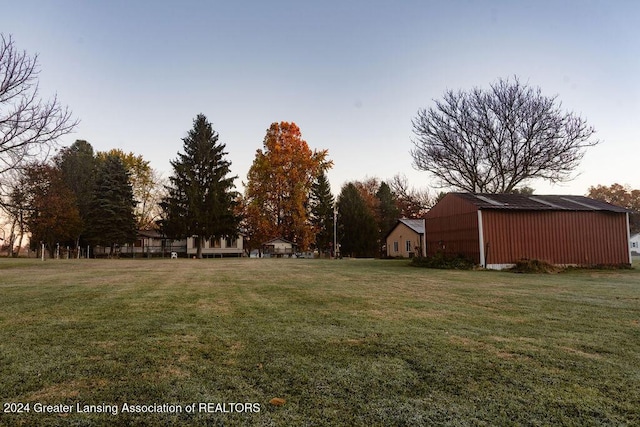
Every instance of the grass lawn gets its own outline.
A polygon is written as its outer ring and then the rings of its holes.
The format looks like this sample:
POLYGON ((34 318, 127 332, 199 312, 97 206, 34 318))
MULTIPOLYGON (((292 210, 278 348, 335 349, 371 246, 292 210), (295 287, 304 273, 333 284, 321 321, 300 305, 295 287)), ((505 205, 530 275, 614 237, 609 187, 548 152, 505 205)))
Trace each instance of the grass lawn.
POLYGON ((465 425, 640 425, 640 268, 618 271, 575 271, 547 276, 485 271, 447 271, 410 268, 406 261, 233 259, 199 260, 0 260, 0 425, 51 426, 134 425, 380 426, 465 425), (287 400, 281 407, 269 403, 272 397, 287 400), (135 410, 156 412, 122 412, 125 403, 135 410), (28 412, 9 414, 28 404, 28 412), (195 414, 185 412, 195 402, 195 414))

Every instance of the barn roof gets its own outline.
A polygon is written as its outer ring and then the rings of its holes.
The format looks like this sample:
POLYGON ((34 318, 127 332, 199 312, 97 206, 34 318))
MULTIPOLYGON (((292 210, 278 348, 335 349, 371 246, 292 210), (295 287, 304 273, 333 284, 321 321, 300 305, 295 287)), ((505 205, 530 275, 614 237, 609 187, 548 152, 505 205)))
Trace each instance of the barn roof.
POLYGON ((475 205, 478 209, 521 210, 562 211, 604 211, 622 213, 629 212, 624 208, 601 201, 583 196, 567 195, 532 195, 510 194, 484 194, 462 193, 452 193, 457 196, 475 205))

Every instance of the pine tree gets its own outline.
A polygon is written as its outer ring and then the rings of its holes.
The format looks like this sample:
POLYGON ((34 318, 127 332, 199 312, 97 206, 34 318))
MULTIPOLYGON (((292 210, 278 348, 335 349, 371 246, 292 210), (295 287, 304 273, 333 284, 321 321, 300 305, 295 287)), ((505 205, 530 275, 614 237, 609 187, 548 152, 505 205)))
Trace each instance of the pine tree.
POLYGON ((161 198, 160 191, 162 187, 160 183, 159 174, 150 166, 150 162, 144 159, 141 155, 137 155, 132 152, 125 153, 122 149, 112 149, 107 152, 98 152, 96 156, 99 159, 111 154, 119 156, 128 171, 136 205, 135 212, 138 229, 143 230, 155 229, 156 225, 157 216, 159 213, 159 203, 161 198))
POLYGON ((380 201, 377 206, 378 211, 377 216, 379 232, 378 241, 378 245, 382 255, 382 247, 385 243, 385 238, 388 233, 396 223, 399 217, 399 210, 395 199, 388 184, 382 181, 376 194, 376 198, 380 201))
POLYGON ((116 245, 133 242, 137 234, 136 219, 134 213, 135 203, 127 169, 120 158, 114 155, 109 155, 98 162, 93 199, 89 209, 89 240, 93 245, 110 246, 113 250, 116 245))
POLYGON ((338 200, 338 221, 340 232, 340 242, 341 246, 340 251, 342 255, 358 257, 371 257, 376 255, 377 238, 378 236, 376 220, 373 213, 368 206, 357 187, 352 183, 348 183, 343 187, 338 200))
POLYGON ((203 114, 199 114, 194 120, 193 127, 183 141, 184 153, 178 153, 178 159, 171 161, 174 173, 169 179, 170 185, 166 187, 168 194, 161 203, 164 217, 160 224, 168 237, 181 238, 196 236, 197 257, 202 258, 202 240, 238 235, 238 218, 233 211, 237 202, 237 192, 233 191, 235 177, 228 177, 231 163, 224 159, 226 145, 218 142, 219 136, 203 114))
POLYGON ((54 159, 55 163, 62 174, 63 179, 69 189, 73 192, 82 223, 82 227, 76 239, 75 245, 84 245, 89 243, 86 238, 90 234, 89 211, 90 207, 93 202, 95 187, 95 176, 97 168, 97 162, 94 156, 94 150, 90 143, 84 140, 76 140, 70 147, 62 149, 54 159))
POLYGON ((315 243, 317 248, 321 253, 330 250, 333 242, 334 204, 334 198, 331 192, 331 189, 325 173, 323 171, 318 177, 312 188, 310 201, 311 209, 311 221, 315 229, 316 235, 315 243))

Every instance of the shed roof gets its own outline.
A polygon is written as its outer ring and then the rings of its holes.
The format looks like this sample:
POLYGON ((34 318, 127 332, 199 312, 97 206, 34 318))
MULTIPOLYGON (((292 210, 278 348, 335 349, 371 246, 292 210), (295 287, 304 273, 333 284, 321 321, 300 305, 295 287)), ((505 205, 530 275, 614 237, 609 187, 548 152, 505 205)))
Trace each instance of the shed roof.
POLYGON ((276 237, 278 238, 274 238, 268 241, 263 243, 264 246, 269 245, 277 243, 284 243, 288 244, 295 245, 295 243, 281 237, 276 237))
POLYGON ((396 228, 401 223, 405 225, 415 232, 419 234, 425 234, 425 223, 424 219, 414 219, 402 218, 398 219, 394 226, 386 233, 385 239, 389 237, 389 236, 396 228))
POLYGON ((567 195, 532 195, 510 194, 484 194, 462 193, 451 193, 475 205, 478 209, 519 210, 562 211, 605 211, 621 213, 627 213, 627 209, 598 200, 583 196, 567 195))
POLYGON ((425 223, 423 219, 412 219, 402 218, 397 221, 404 224, 408 227, 412 229, 414 231, 420 234, 424 234, 425 232, 425 223))

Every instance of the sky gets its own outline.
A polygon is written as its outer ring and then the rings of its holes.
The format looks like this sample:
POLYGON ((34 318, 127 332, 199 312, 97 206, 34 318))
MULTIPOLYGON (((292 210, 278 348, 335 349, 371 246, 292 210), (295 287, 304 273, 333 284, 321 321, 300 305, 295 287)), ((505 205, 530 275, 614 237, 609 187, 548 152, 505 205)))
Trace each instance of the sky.
POLYGON ((505 1, 324 0, 320 1, 162 1, 0 0, 0 33, 12 36, 18 48, 39 56, 41 97, 57 96, 81 120, 74 133, 61 138, 60 144, 70 146, 77 138, 89 141, 97 152, 117 148, 140 155, 166 177, 197 114, 204 113, 225 145, 239 191, 271 122, 296 122, 311 149, 327 149, 335 167, 327 173, 335 195, 346 182, 374 177, 384 180, 404 174, 412 186, 437 192, 436 182, 428 173, 412 168, 412 120, 420 108, 429 108, 448 90, 485 88, 500 78, 515 77, 562 102, 562 109, 581 115, 597 132, 598 145, 588 149, 572 181, 555 186, 540 180, 529 183, 539 194, 586 194, 590 186, 619 183, 640 189, 640 2, 607 0, 505 1))

